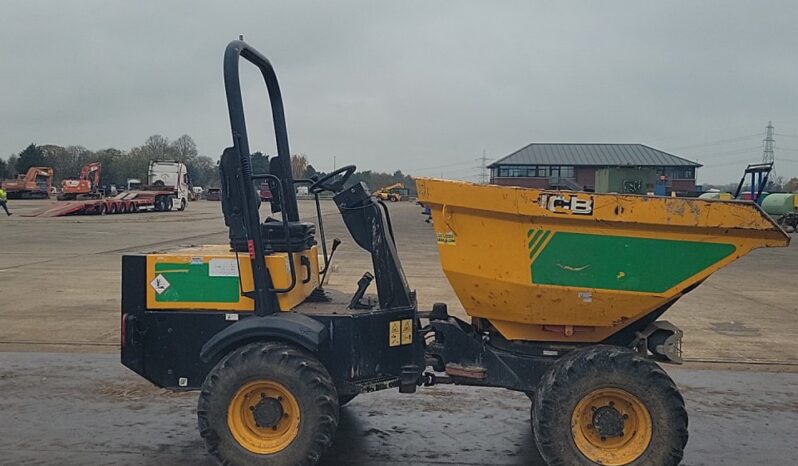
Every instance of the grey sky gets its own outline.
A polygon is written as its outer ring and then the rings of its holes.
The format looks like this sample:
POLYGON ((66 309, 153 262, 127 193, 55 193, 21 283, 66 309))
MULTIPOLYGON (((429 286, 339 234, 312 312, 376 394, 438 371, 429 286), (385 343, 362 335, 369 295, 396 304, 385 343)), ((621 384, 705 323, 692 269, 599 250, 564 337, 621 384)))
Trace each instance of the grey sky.
MULTIPOLYGON (((222 85, 221 60, 225 43, 241 34, 274 62, 283 89, 292 151, 306 153, 316 168, 330 170, 335 155, 338 165, 355 162, 360 168, 438 176, 461 177, 473 176, 483 149, 494 160, 530 142, 640 142, 707 164, 699 173, 700 181, 721 182, 736 180, 746 162, 761 159, 761 140, 768 120, 773 120, 777 133, 776 154, 778 175, 798 177, 798 2, 732 1, 692 2, 462 2, 287 2, 235 2, 103 1, 0 1, 0 156, 7 157, 31 142, 127 149, 157 132, 173 139, 187 132, 197 141, 201 153, 215 157, 231 142, 222 85), (732 138, 739 140, 712 145, 694 145, 732 138)), ((254 71, 246 70, 244 77, 252 148, 273 152, 271 126, 265 108, 265 91, 254 71)))

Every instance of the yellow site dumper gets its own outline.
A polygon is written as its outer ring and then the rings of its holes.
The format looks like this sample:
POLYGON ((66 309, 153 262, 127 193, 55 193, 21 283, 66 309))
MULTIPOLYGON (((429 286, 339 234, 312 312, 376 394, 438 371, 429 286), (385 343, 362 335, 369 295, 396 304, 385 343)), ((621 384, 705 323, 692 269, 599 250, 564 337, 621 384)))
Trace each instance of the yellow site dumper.
POLYGON ((679 464, 687 438, 687 416, 681 394, 666 373, 652 360, 681 363, 681 331, 671 323, 656 320, 682 296, 692 290, 713 273, 756 248, 788 246, 790 237, 754 203, 680 198, 553 191, 476 184, 438 179, 417 179, 418 199, 431 210, 442 268, 471 320, 469 324, 433 311, 431 325, 435 335, 426 353, 455 383, 509 387, 526 391, 533 400, 532 423, 540 453, 548 463, 562 465, 585 464, 619 465, 634 464, 679 464), (472 350, 456 352, 453 341, 472 350), (484 340, 474 345, 475 336, 484 340), (460 337, 467 332, 473 339, 460 337))
POLYGON ((444 383, 502 388, 523 392, 533 399, 532 419, 535 438, 542 457, 551 465, 675 465, 681 460, 688 436, 686 411, 677 387, 657 363, 681 361, 681 330, 657 317, 715 271, 756 248, 788 245, 788 236, 754 203, 533 190, 428 179, 417 180, 418 199, 431 210, 442 266, 471 320, 467 322, 449 315, 443 302, 421 311, 403 271, 388 207, 362 183, 350 182, 357 168, 350 164, 317 178, 293 180, 281 91, 271 62, 244 41, 232 41, 224 54, 224 79, 233 143, 220 156, 221 207, 229 233, 226 244, 126 255, 122 259, 121 360, 124 365, 162 388, 199 391, 197 414, 199 430, 209 452, 223 464, 314 465, 334 440, 341 406, 359 395, 390 388, 409 395, 419 388, 444 383), (255 66, 266 81, 278 150, 266 173, 253 173, 239 78, 241 58, 255 66), (372 265, 352 287, 355 293, 323 287, 339 239, 326 241, 319 196, 330 193, 355 244, 371 254, 372 265), (296 186, 304 184, 316 203, 316 224, 300 219, 296 186), (255 186, 267 182, 272 198, 261 205, 255 186), (267 205, 274 217, 260 218, 267 205))
POLYGON ((755 203, 710 201, 681 198, 544 191, 421 178, 417 183, 421 202, 431 208, 442 267, 469 316, 486 319, 507 339, 527 341, 601 342, 643 319, 653 320, 678 298, 719 269, 758 247, 786 246, 790 239, 755 203))

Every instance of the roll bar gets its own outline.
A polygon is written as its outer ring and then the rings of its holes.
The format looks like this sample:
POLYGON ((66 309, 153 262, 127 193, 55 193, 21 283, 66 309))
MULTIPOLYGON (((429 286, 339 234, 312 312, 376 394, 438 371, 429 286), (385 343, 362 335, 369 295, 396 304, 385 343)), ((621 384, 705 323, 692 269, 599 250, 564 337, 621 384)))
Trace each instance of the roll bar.
MULTIPOLYGON (((265 82, 269 97, 278 154, 277 163, 273 166, 271 175, 279 181, 283 219, 284 223, 299 220, 298 209, 291 170, 289 146, 282 99, 277 77, 270 62, 256 50, 242 40, 236 40, 229 43, 224 53, 224 81, 234 149, 239 163, 235 175, 243 195, 242 220, 246 231, 248 250, 252 268, 254 291, 244 293, 255 301, 255 315, 263 316, 280 311, 275 292, 281 291, 273 288, 271 279, 265 264, 265 260, 258 208, 258 201, 255 197, 251 159, 240 83, 239 64, 241 56, 260 70, 265 82)), ((291 259, 292 288, 296 280, 296 273, 291 259)))
POLYGON ((247 132, 240 84, 239 67, 239 58, 242 57, 254 65, 260 70, 266 85, 270 101, 277 149, 279 173, 271 173, 281 178, 283 185, 284 213, 289 221, 299 221, 296 195, 294 190, 287 130, 281 93, 275 72, 270 62, 255 49, 242 40, 236 40, 227 45, 224 57, 224 81, 234 146, 239 151, 245 176, 251 177, 252 173, 247 132))

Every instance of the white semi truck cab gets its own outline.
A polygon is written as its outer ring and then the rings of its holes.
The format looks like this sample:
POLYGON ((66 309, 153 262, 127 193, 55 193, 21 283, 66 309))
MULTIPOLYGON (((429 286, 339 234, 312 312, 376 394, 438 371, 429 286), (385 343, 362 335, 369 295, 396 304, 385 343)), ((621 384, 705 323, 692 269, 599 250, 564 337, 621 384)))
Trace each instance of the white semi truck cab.
POLYGON ((167 190, 175 192, 172 202, 177 210, 184 210, 188 203, 190 192, 190 182, 186 165, 177 161, 150 161, 147 179, 149 189, 167 190))

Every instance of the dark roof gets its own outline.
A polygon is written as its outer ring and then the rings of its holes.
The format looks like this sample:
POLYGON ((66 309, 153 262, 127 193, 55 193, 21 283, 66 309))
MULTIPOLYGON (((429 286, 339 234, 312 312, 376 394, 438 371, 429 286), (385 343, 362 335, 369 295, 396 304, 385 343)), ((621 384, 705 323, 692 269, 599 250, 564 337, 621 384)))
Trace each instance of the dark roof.
POLYGON ((668 167, 680 166, 691 167, 699 167, 703 165, 641 144, 607 144, 533 143, 507 156, 492 163, 489 167, 495 167, 499 165, 563 165, 586 166, 645 166, 668 167))

